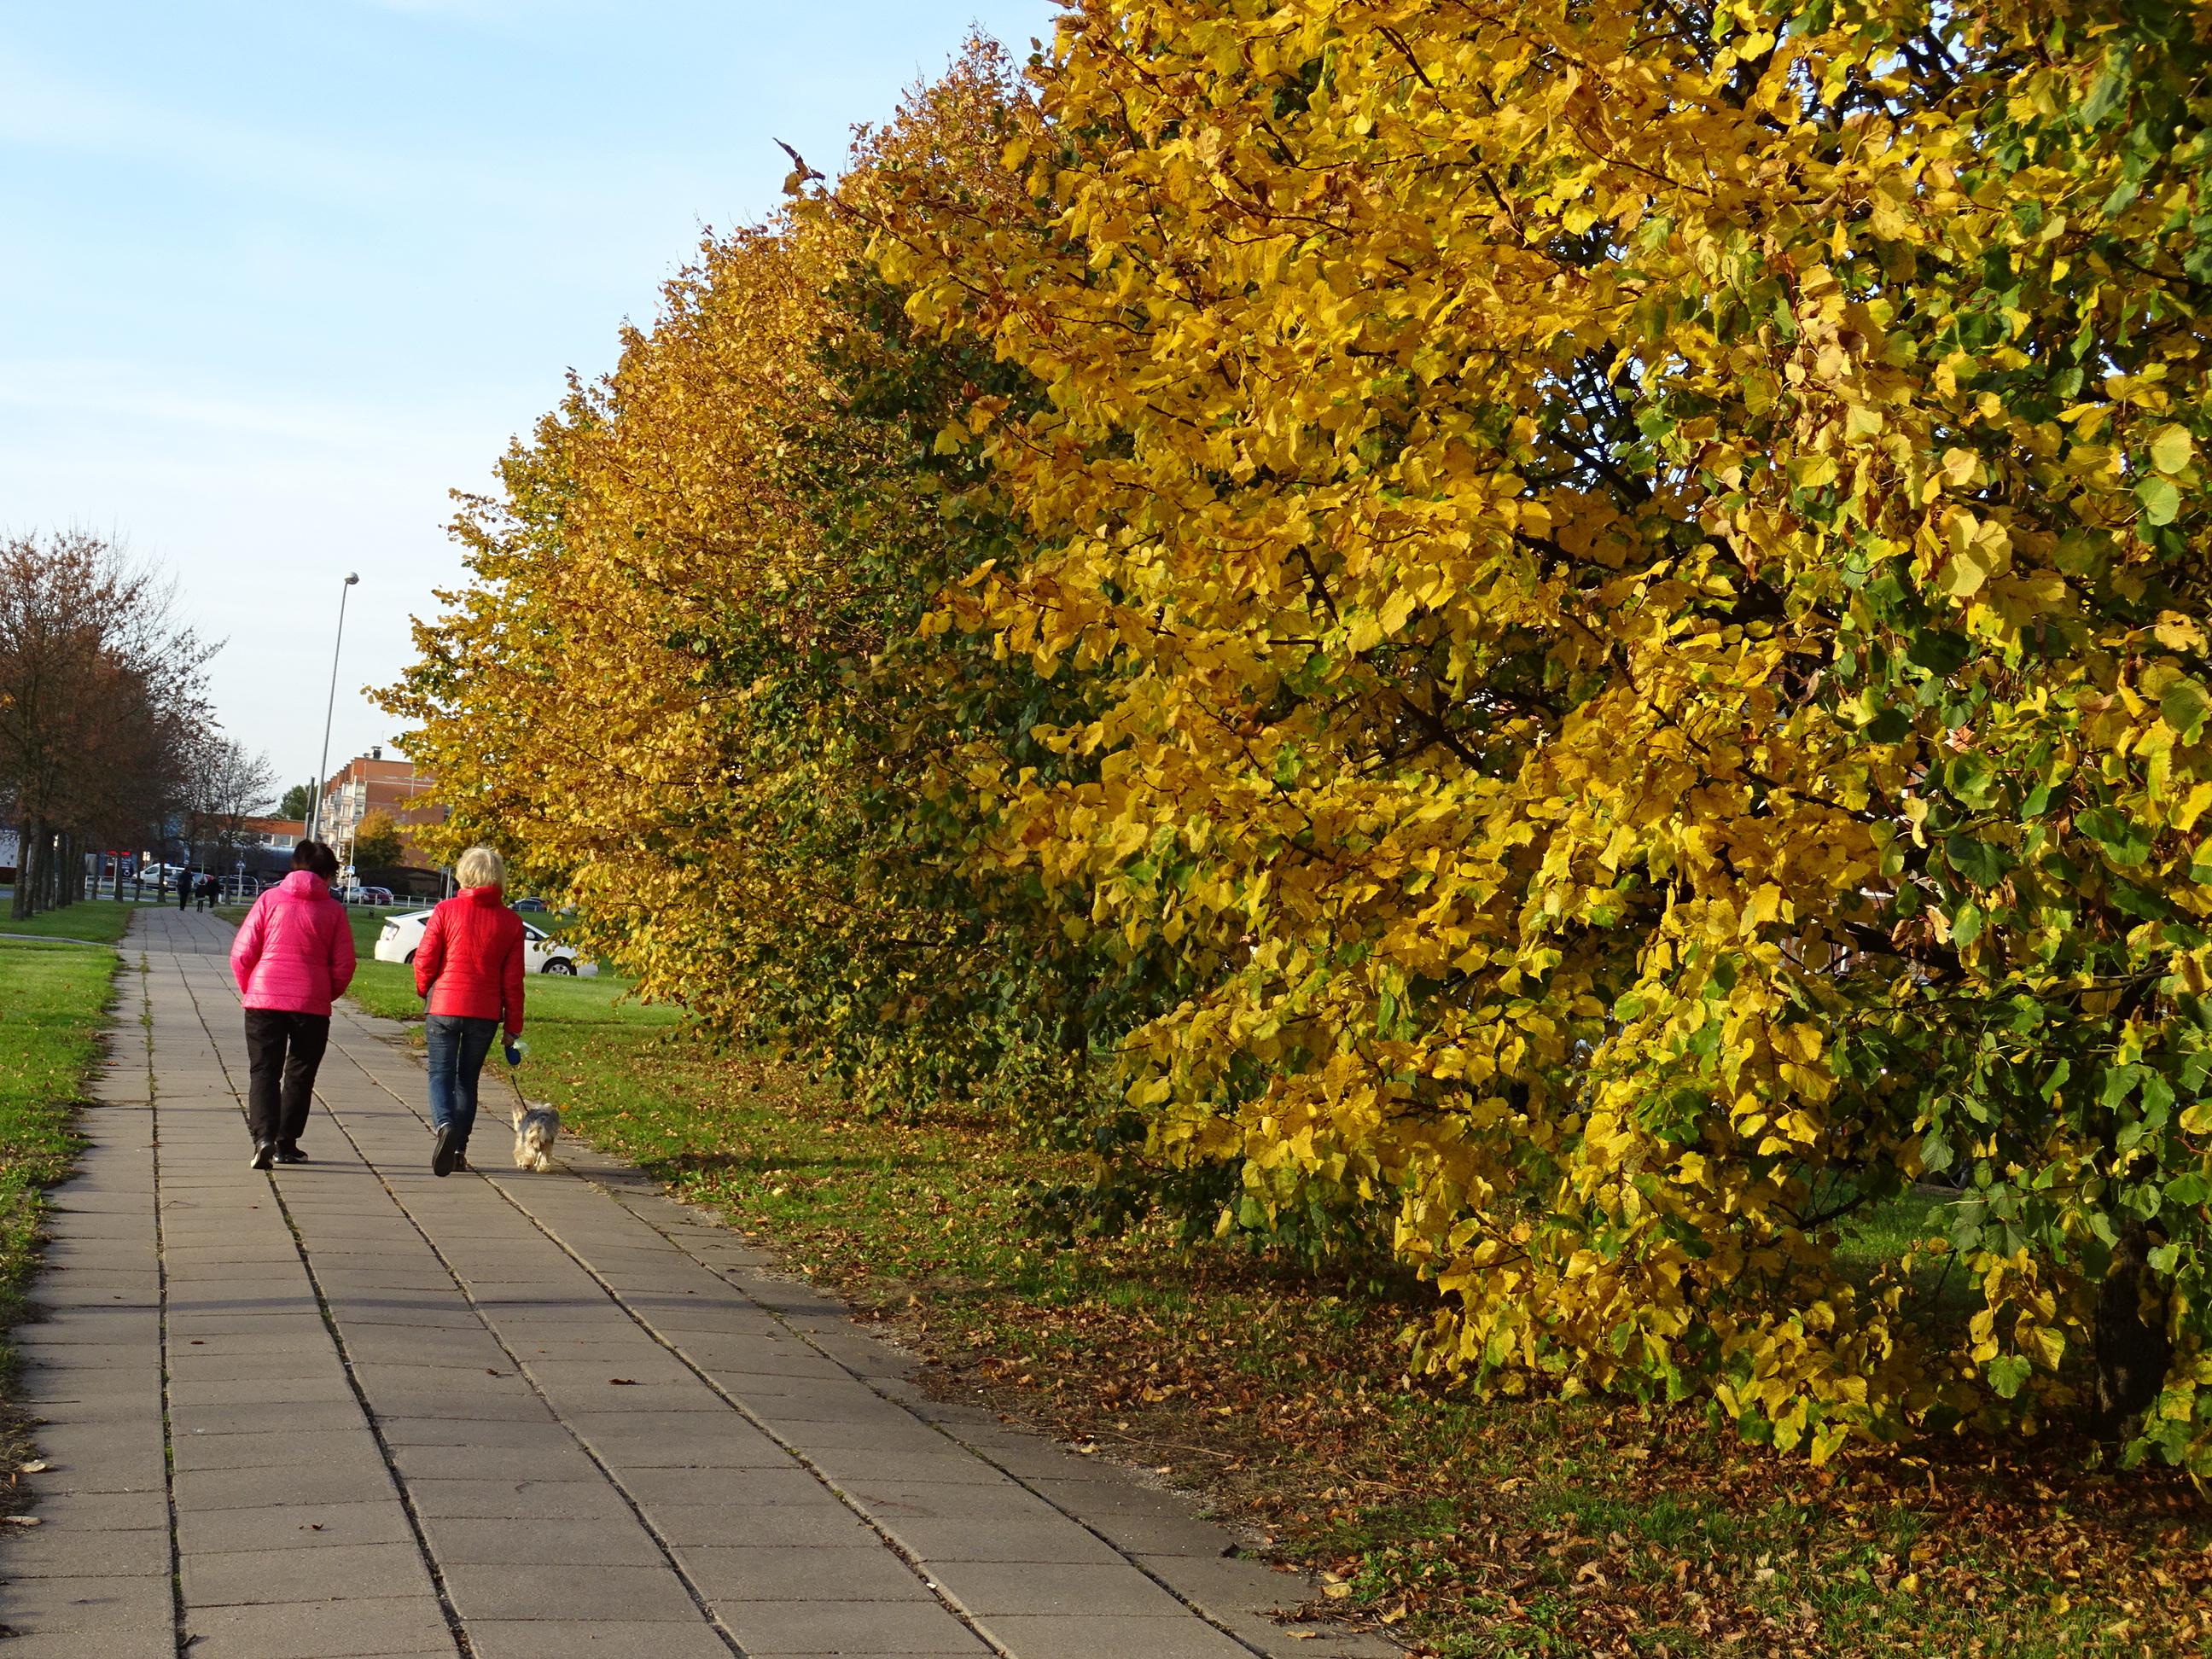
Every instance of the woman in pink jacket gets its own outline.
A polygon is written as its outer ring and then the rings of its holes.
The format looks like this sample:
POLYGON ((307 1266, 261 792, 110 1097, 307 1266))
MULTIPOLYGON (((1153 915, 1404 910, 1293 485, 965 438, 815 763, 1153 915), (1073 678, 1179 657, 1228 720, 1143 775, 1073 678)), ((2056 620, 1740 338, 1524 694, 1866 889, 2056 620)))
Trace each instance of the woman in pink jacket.
POLYGON ((277 886, 258 897, 234 941, 230 965, 242 994, 250 1071, 248 1118, 253 1149, 251 1168, 265 1170, 276 1162, 306 1162, 299 1141, 308 1112, 316 1073, 327 1043, 332 1001, 349 986, 356 965, 350 922, 326 884, 338 873, 332 849, 319 842, 302 842, 293 850, 293 872, 277 886))

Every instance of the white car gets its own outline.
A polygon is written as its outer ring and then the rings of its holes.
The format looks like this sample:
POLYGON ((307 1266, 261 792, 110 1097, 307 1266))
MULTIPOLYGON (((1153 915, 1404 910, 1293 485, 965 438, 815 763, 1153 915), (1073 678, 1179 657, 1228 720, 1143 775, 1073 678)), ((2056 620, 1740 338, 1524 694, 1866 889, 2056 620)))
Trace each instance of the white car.
MULTIPOLYGON (((574 976, 595 976, 599 971, 597 963, 580 957, 573 948, 562 939, 524 922, 526 971, 574 976)), ((424 910, 387 917, 373 951, 375 960, 398 963, 412 963, 431 913, 424 910)))

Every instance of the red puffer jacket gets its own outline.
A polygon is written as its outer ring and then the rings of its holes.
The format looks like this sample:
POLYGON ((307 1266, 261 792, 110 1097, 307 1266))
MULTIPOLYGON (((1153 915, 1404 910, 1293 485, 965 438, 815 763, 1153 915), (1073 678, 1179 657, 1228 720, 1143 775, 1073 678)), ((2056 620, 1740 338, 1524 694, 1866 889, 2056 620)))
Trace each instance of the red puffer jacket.
POLYGON ((520 917, 504 905, 501 887, 488 885, 468 889, 435 906, 416 951, 415 963, 417 992, 429 1000, 428 1013, 504 1020, 508 1038, 520 1035, 524 1021, 525 932, 520 917))

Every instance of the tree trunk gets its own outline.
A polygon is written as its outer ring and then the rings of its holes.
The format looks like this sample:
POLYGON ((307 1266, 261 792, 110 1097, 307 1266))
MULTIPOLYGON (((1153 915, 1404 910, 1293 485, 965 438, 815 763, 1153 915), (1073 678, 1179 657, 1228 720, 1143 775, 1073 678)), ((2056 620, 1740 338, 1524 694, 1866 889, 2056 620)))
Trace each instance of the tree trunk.
POLYGON ((56 871, 56 908, 65 908, 73 904, 80 895, 82 884, 82 871, 76 836, 65 830, 60 836, 56 871))
POLYGON ((15 920, 27 919, 35 913, 39 882, 42 875, 42 864, 38 852, 45 834, 43 823, 34 816, 22 825, 19 838, 19 859, 11 915, 15 920))
POLYGON ((2106 1276, 2099 1288, 2095 1314, 2094 1351, 2097 1370, 2095 1431, 2103 1440, 2118 1439, 2128 1422, 2151 1407, 2162 1388, 2172 1353, 2166 1330, 2167 1289, 2147 1263, 2153 1242, 2148 1230, 2138 1223, 2124 1229, 2106 1276))

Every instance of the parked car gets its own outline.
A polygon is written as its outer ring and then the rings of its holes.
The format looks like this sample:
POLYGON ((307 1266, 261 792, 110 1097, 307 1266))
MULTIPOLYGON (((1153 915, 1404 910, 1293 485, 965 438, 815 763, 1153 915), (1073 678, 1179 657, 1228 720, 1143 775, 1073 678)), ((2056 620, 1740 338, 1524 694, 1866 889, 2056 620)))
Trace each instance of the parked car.
POLYGON ((387 888, 356 885, 345 886, 337 895, 342 902, 350 905, 381 906, 394 903, 394 896, 387 888))
POLYGON ((549 908, 542 898, 532 896, 526 896, 514 901, 512 908, 519 913, 528 914, 544 913, 549 908))
MULTIPOLYGON (((599 970, 597 963, 579 957, 572 945, 525 922, 526 971, 572 976, 595 976, 599 970)), ((387 917, 373 951, 375 960, 401 963, 412 963, 431 912, 426 909, 387 917)))

